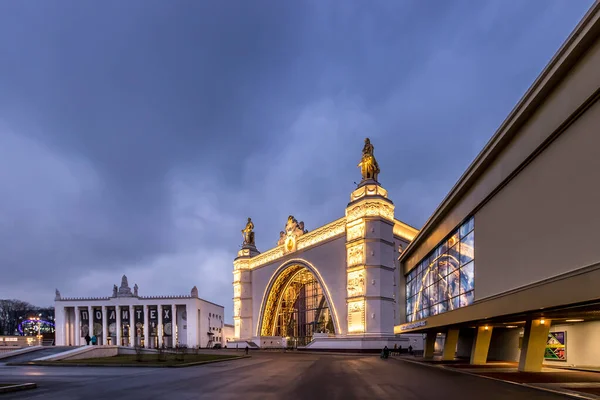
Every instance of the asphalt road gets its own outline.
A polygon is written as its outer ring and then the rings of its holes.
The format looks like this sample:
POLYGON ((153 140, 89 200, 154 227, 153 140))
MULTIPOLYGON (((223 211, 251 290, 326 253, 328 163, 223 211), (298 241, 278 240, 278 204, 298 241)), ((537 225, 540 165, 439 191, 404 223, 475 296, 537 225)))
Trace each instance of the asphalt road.
POLYGON ((144 368, 0 366, 0 382, 36 382, 39 388, 33 390, 1 395, 1 399, 58 399, 62 400, 89 399, 208 399, 212 400, 229 399, 267 400, 272 399, 325 399, 329 400, 372 399, 401 399, 406 400, 427 399, 462 400, 474 398, 520 400, 561 399, 565 397, 528 388, 392 359, 383 360, 375 356, 326 355, 264 353, 254 354, 252 358, 187 368, 144 368))

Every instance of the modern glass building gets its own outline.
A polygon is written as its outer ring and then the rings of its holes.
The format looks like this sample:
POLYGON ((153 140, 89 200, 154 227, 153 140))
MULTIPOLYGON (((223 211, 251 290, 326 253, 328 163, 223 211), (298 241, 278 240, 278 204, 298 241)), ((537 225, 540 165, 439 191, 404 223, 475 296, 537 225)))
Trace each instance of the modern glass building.
POLYGON ((600 3, 597 1, 449 193, 400 257, 401 280, 399 298, 405 299, 403 322, 395 326, 395 333, 426 333, 425 357, 434 356, 436 337, 445 338, 437 348, 442 358, 467 357, 474 365, 493 360, 518 362, 521 371, 539 371, 543 365, 600 366, 600 344, 591 338, 600 338, 600 248, 598 242, 600 187, 597 183, 600 175, 600 3))

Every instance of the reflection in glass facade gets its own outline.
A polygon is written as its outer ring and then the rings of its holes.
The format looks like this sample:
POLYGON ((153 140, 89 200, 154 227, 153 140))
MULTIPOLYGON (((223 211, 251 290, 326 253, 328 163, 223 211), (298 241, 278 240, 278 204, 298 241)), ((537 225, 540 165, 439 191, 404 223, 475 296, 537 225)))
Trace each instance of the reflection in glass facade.
POLYGON ((443 241, 406 276, 406 308, 407 322, 415 321, 468 305, 473 303, 474 277, 474 220, 472 216, 444 241, 443 241))

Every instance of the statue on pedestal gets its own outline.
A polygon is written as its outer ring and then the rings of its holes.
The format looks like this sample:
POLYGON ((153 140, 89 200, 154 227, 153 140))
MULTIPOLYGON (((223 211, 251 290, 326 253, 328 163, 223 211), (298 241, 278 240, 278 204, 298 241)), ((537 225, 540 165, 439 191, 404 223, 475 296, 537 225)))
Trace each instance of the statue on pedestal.
POLYGON ((363 181, 368 180, 372 180, 376 181, 380 170, 376 160, 374 156, 374 147, 371 143, 369 138, 365 138, 365 144, 362 151, 362 157, 361 161, 358 165, 361 169, 362 179, 363 181))
POLYGON ((254 229, 254 225, 250 218, 248 218, 248 221, 244 229, 241 231, 243 235, 243 246, 255 246, 255 241, 253 229, 254 229))
POLYGON ((118 293, 118 288, 116 284, 113 287, 113 292, 112 297, 117 297, 118 293))
POLYGON ((138 294, 138 285, 136 284, 135 283, 134 288, 133 296, 136 296, 137 298, 138 294))
POLYGON ((61 300, 61 295, 58 289, 56 289, 55 292, 55 300, 61 300))

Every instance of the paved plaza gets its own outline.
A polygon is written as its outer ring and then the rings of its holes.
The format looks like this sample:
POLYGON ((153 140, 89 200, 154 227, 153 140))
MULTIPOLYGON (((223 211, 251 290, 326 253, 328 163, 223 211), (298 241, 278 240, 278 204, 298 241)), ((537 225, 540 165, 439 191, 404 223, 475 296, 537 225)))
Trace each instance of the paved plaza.
POLYGON ((255 353, 251 358, 235 361, 229 361, 190 368, 76 367, 0 366, 0 382, 34 382, 38 384, 38 389, 1 396, 4 399, 58 399, 65 400, 86 399, 188 399, 345 399, 401 399, 405 400, 428 399, 463 400, 467 398, 506 399, 564 399, 565 397, 524 387, 394 359, 382 360, 378 356, 366 355, 343 355, 272 353, 255 353))

